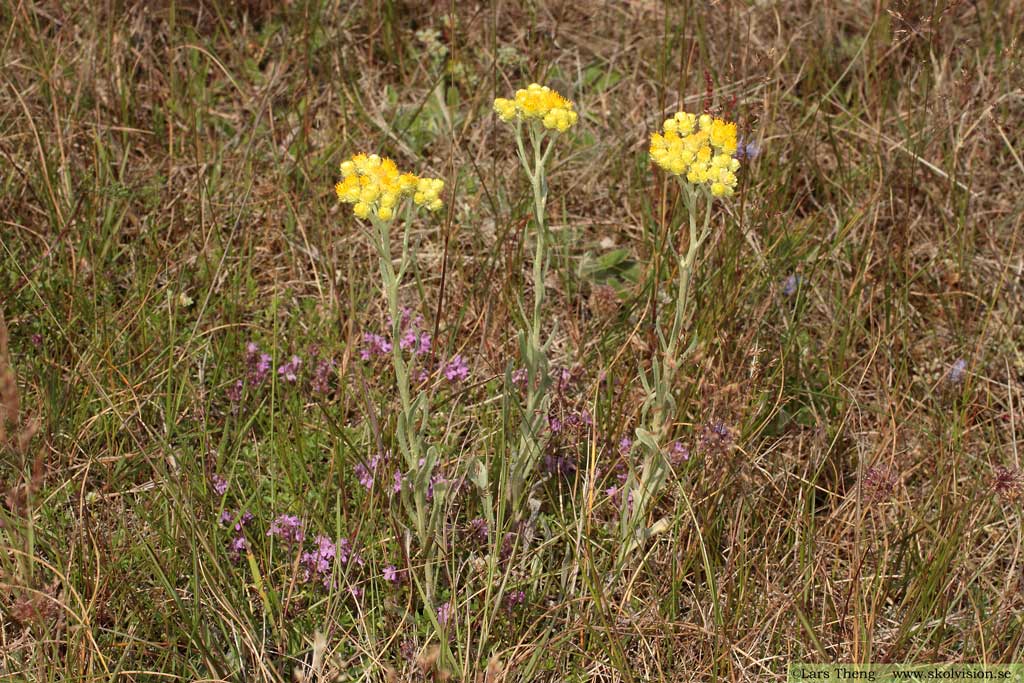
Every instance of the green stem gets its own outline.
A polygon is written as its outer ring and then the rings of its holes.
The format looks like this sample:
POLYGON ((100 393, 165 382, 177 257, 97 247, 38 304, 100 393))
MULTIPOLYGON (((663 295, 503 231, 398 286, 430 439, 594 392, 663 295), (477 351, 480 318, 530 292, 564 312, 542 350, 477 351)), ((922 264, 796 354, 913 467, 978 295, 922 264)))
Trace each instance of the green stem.
POLYGON ((518 508, 527 488, 526 481, 540 453, 535 426, 536 415, 541 408, 546 389, 546 359, 541 337, 541 316, 545 293, 546 252, 547 232, 545 217, 547 190, 545 166, 555 140, 550 141, 546 149, 543 148, 545 134, 529 123, 528 132, 533 152, 533 159, 531 164, 524 145, 521 122, 517 120, 516 133, 516 142, 521 163, 530 181, 534 203, 534 216, 536 225, 534 261, 532 267, 534 299, 529 331, 524 352, 524 360, 527 370, 527 397, 519 451, 516 461, 513 466, 512 489, 513 504, 518 508))

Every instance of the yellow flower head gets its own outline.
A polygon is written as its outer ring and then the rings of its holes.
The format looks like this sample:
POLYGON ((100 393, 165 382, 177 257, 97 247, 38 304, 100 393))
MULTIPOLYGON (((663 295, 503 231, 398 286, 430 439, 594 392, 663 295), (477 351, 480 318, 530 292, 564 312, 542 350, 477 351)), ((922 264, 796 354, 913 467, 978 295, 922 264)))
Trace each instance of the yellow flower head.
POLYGON ((706 114, 699 116, 684 112, 679 112, 664 122, 661 133, 652 133, 649 153, 655 163, 671 174, 684 177, 692 184, 709 186, 712 195, 717 197, 730 196, 734 193, 737 182, 735 173, 739 167, 739 162, 734 156, 737 150, 737 130, 736 125, 706 114))
POLYGON ((353 205, 353 214, 364 219, 373 216, 386 221, 395 217, 401 198, 412 195, 416 204, 435 211, 442 206, 440 195, 444 185, 443 181, 434 179, 422 179, 412 173, 400 173, 394 161, 374 155, 357 154, 341 163, 340 169, 343 179, 334 186, 339 200, 353 205), (422 195, 423 201, 415 198, 422 195))
POLYGON ((574 110, 574 104, 549 87, 534 83, 525 88, 517 91, 514 99, 497 98, 494 102, 494 110, 504 122, 508 122, 516 119, 539 120, 546 129, 565 132, 577 123, 578 115, 574 110))
POLYGON ((435 211, 439 210, 443 204, 440 198, 440 194, 444 186, 444 180, 428 178, 421 178, 418 182, 413 198, 416 205, 426 207, 428 210, 435 211))

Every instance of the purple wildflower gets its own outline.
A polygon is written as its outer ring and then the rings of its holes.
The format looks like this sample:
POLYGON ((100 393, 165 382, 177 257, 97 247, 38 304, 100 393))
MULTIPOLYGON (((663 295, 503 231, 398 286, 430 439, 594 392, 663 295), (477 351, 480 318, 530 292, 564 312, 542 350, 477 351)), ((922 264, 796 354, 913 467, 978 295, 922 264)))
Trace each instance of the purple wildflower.
POLYGON ((414 350, 414 353, 420 355, 426 355, 430 353, 432 346, 432 339, 430 335, 426 333, 420 333, 418 340, 418 344, 414 350))
POLYGON ((235 522, 236 514, 228 510, 224 510, 221 514, 220 521, 223 526, 229 526, 234 520, 234 530, 239 532, 254 519, 254 515, 250 511, 245 511, 235 522))
POLYGON ((469 369, 464 358, 460 355, 455 355, 445 367, 443 372, 446 378, 452 382, 460 382, 466 380, 469 374, 469 369))
POLYGON ((361 359, 365 361, 369 360, 373 357, 386 355, 391 352, 393 347, 391 343, 381 335, 370 333, 364 333, 363 338, 364 346, 360 352, 361 359))
POLYGON ((298 378, 298 374, 302 365, 302 359, 296 355, 292 355, 289 361, 278 367, 278 373, 283 380, 294 384, 298 378))
POLYGON ((619 493, 619 486, 613 485, 605 490, 607 496, 614 501, 618 499, 617 498, 619 493))
POLYGON ((313 540, 316 546, 313 551, 303 553, 300 560, 304 568, 304 581, 308 582, 316 578, 321 579, 325 587, 329 586, 333 562, 338 548, 328 536, 319 535, 313 540))
POLYGON ((620 455, 624 456, 628 454, 632 447, 633 442, 628 436, 624 436, 620 441, 618 445, 618 450, 620 455))
POLYGON ((346 564, 350 561, 362 567, 365 563, 360 554, 352 549, 350 541, 346 538, 341 538, 337 545, 337 557, 342 564, 346 564))
POLYGON ((246 355, 245 359, 246 367, 246 381, 248 385, 253 386, 261 384, 265 379, 271 368, 272 358, 269 354, 261 353, 257 343, 249 341, 246 346, 246 355))
POLYGON ((398 574, 395 565, 387 565, 383 570, 383 578, 390 583, 395 584, 399 582, 398 574))
POLYGON ((211 478, 213 489, 218 496, 223 496, 226 492, 228 487, 228 483, 226 479, 220 475, 215 473, 211 478))
POLYGON ((239 534, 230 541, 228 548, 229 556, 233 561, 237 561, 240 557, 242 553, 248 550, 248 544, 244 535, 239 534))
POLYGON ((669 448, 669 461, 674 465, 678 465, 689 460, 690 456, 689 448, 684 445, 679 441, 674 441, 669 448))
POLYGON ((42 346, 43 340, 42 334, 35 333, 30 336, 30 341, 34 347, 38 348, 42 346))
POLYGON ((276 536, 289 545, 300 543, 305 538, 302 521, 298 517, 291 515, 283 514, 274 519, 266 535, 269 536, 276 536))
POLYGON ((575 379, 571 370, 566 367, 560 367, 553 370, 552 375, 554 382, 556 392, 561 393, 567 390, 571 386, 575 379))
POLYGON ((865 499, 871 503, 880 503, 892 498, 900 482, 900 478, 897 472, 888 466, 871 466, 865 471, 862 482, 862 488, 865 499))
POLYGON ((374 473, 365 465, 361 463, 356 463, 354 468, 355 472, 355 477, 363 487, 369 490, 374 487, 374 473))
POLYGON ((446 625, 451 615, 451 602, 450 600, 437 607, 436 614, 438 623, 442 626, 446 625))
POLYGON ((392 491, 396 493, 401 492, 403 484, 403 474, 399 471, 394 472, 394 482, 392 486, 392 491))
POLYGON ((431 336, 427 333, 421 333, 414 327, 410 327, 404 331, 399 341, 400 348, 405 351, 410 351, 415 355, 423 355, 430 353, 432 342, 431 336))
POLYGON ((791 274, 783 280, 782 293, 787 297, 792 296, 796 293, 803 279, 799 275, 791 274))
POLYGON ((516 535, 511 532, 506 532, 502 539, 502 546, 500 550, 499 557, 500 561, 504 563, 512 556, 515 547, 516 535))
POLYGON ((967 364, 964 358, 959 358, 952 365, 946 376, 946 380, 949 384, 954 385, 960 384, 962 382, 966 372, 967 364))
POLYGON ((525 388, 527 386, 529 374, 527 368, 520 368, 515 370, 511 374, 511 380, 514 385, 521 388, 525 388))
POLYGON ((723 453, 728 449, 732 441, 732 435, 729 427, 719 420, 715 420, 706 424, 701 435, 700 444, 705 451, 723 453))
POLYGON ((488 538, 488 526, 486 520, 480 517, 477 517, 469 522, 468 527, 468 531, 471 536, 475 536, 480 542, 486 542, 488 538))
POLYGON ((328 359, 324 360, 320 360, 315 367, 314 374, 311 384, 312 391, 319 394, 327 394, 330 389, 330 379, 336 364, 333 359, 328 359))
POLYGON ((358 462, 354 467, 354 471, 359 482, 366 490, 371 490, 375 479, 375 474, 382 462, 385 462, 388 458, 387 454, 377 454, 370 458, 366 465, 358 462))
POLYGON ((244 381, 239 379, 226 390, 226 396, 231 404, 238 404, 242 398, 244 385, 244 381))
POLYGON ((442 474, 438 473, 433 475, 428 483, 428 486, 426 494, 426 498, 428 501, 433 500, 435 485, 447 483, 448 481, 442 474))
POLYGON ((524 603, 525 601, 525 594, 523 590, 510 592, 506 597, 506 604, 509 609, 513 609, 515 607, 524 603))
POLYGON ((759 156, 761 149, 757 142, 752 140, 746 140, 741 137, 737 144, 737 149, 734 157, 739 160, 751 160, 759 156))

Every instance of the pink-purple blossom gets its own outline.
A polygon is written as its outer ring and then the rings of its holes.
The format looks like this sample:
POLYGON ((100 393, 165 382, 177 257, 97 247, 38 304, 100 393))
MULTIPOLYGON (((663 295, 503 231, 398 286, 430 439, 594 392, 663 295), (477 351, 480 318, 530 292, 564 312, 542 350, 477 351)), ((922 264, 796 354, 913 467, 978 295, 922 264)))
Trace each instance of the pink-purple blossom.
POLYGON ((254 520, 254 515, 249 511, 244 512, 240 516, 228 510, 224 510, 221 514, 220 521, 223 526, 228 526, 233 524, 235 531, 241 531, 243 527, 247 526, 254 520))
POLYGON ((450 618, 452 609, 451 606, 451 602, 450 600, 437 607, 436 613, 437 621, 441 626, 445 626, 448 622, 450 618))
POLYGON ((330 379, 336 366, 334 359, 325 359, 318 362, 315 368, 311 384, 311 388, 314 393, 323 394, 327 394, 330 390, 330 379))
POLYGON ((516 591, 511 591, 506 597, 506 604, 509 609, 512 609, 519 605, 523 604, 525 601, 525 592, 521 590, 516 591))
POLYGON ((271 367, 272 361, 272 357, 268 354, 260 352, 260 347, 255 342, 249 341, 246 346, 246 354, 245 358, 246 370, 246 383, 250 386, 255 386, 261 384, 265 379, 271 367))
POLYGON ((303 523, 297 516, 291 515, 283 514, 274 519, 266 535, 276 537, 288 544, 297 544, 302 542, 305 537, 303 527, 303 523))
POLYGON ((690 456, 689 448, 684 445, 679 441, 673 441, 669 448, 669 460, 674 465, 678 465, 689 460, 690 456))
POLYGON ((443 372, 447 380, 451 382, 460 382, 466 380, 469 374, 469 368, 464 358, 460 355, 455 355, 445 366, 443 372))
POLYGON ((329 586, 333 563, 337 550, 335 543, 329 537, 322 535, 317 535, 314 540, 315 548, 311 551, 303 553, 300 560, 304 568, 304 581, 308 582, 319 578, 325 586, 329 586))
POLYGON ((389 354, 392 350, 393 346, 388 340, 379 334, 369 333, 363 333, 363 347, 360 351, 360 356, 362 360, 366 361, 375 356, 381 356, 389 354))
POLYGON ((216 473, 211 476, 211 480, 214 491, 218 496, 222 496, 226 493, 228 486, 227 480, 222 476, 216 473))
POLYGON ((291 383, 295 383, 298 379, 298 375, 303 363, 302 359, 296 355, 292 355, 288 361, 278 367, 278 374, 282 380, 291 383))
POLYGON ((399 570, 393 565, 387 565, 383 570, 382 577, 383 575, 384 580, 396 586, 404 583, 406 579, 405 570, 399 570))
POLYGON ((488 525, 485 519, 478 517, 470 521, 468 525, 468 531, 471 536, 482 542, 486 542, 488 538, 488 525))
POLYGON ((366 490, 371 490, 375 479, 375 475, 379 467, 382 463, 387 461, 389 454, 377 454, 371 457, 366 464, 358 463, 354 466, 354 471, 359 482, 366 490))
POLYGON ((230 540, 228 547, 229 557, 234 561, 240 559, 242 553, 246 552, 248 549, 248 543, 244 535, 240 534, 230 540))

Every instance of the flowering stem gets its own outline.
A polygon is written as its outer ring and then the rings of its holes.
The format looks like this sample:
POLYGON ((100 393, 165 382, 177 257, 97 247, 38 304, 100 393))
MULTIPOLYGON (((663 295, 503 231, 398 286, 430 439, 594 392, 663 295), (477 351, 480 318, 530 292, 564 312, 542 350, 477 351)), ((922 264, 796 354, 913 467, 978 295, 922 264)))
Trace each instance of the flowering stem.
MULTIPOLYGON (((632 510, 627 506, 622 517, 623 525, 621 529, 623 540, 632 537, 631 541, 622 546, 621 561, 636 547, 639 540, 635 532, 645 517, 647 508, 667 475, 668 465, 663 451, 675 410, 674 390, 675 376, 681 361, 693 344, 681 351, 679 346, 687 319, 693 272, 701 247, 710 235, 711 210, 712 206, 711 196, 704 191, 705 207, 703 224, 698 230, 697 217, 698 190, 683 181, 682 189, 688 217, 689 239, 686 254, 679 257, 677 288, 671 328, 667 339, 659 325, 658 334, 661 345, 661 360, 652 364, 653 380, 649 389, 648 404, 653 408, 648 429, 638 429, 638 447, 644 451, 643 467, 636 485, 636 493, 632 510)), ((650 532, 644 528, 645 535, 650 532)))
POLYGON ((545 134, 532 124, 527 129, 533 152, 532 165, 524 145, 521 121, 517 120, 516 141, 521 163, 530 181, 534 202, 534 215, 536 226, 534 259, 532 268, 534 297, 529 333, 523 349, 523 354, 527 372, 527 396, 518 457, 513 467, 511 487, 513 503, 517 506, 526 490, 527 477, 539 458, 540 448, 537 437, 537 417, 542 406, 547 384, 547 363, 544 346, 541 340, 541 315, 545 292, 546 255, 547 229, 545 219, 547 188, 545 166, 553 147, 553 138, 544 149, 545 134))
MULTIPOLYGON (((378 251, 383 287, 391 320, 391 358, 395 373, 401 405, 401 410, 398 421, 398 437, 409 471, 416 471, 422 458, 423 448, 420 435, 416 425, 416 407, 412 402, 408 369, 400 346, 401 318, 399 303, 399 286, 401 277, 409 266, 409 217, 407 214, 403 239, 403 246, 399 272, 395 273, 390 254, 390 223, 372 216, 371 220, 378 231, 378 251)), ((416 530, 421 542, 427 542, 427 513, 425 496, 413 486, 412 494, 414 499, 416 530)))
POLYGON ((664 353, 666 364, 667 380, 670 385, 678 360, 678 344, 681 339, 686 312, 688 306, 693 269, 701 247, 710 233, 711 199, 706 197, 704 223, 698 235, 696 219, 697 211, 696 202, 697 198, 696 190, 684 183, 683 192, 687 208, 689 228, 689 238, 687 252, 679 261, 678 273, 677 296, 671 330, 664 353))

